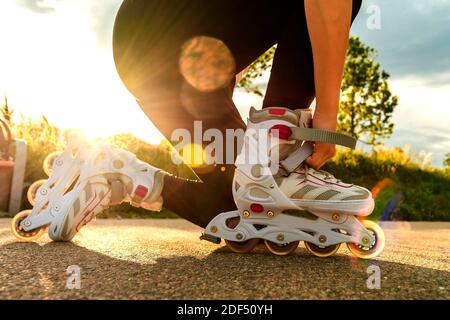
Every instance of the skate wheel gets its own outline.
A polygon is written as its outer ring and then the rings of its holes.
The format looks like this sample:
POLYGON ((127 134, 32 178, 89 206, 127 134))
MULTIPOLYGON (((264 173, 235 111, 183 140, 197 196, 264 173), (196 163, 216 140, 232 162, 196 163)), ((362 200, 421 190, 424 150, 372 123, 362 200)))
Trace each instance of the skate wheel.
POLYGON ((236 253, 246 253, 251 252, 258 244, 260 239, 254 238, 246 241, 240 242, 228 240, 224 240, 226 244, 230 250, 236 253))
POLYGON ((36 197, 38 189, 48 180, 43 179, 35 182, 28 188, 27 194, 27 198, 29 202, 32 206, 34 206, 36 202, 36 197))
POLYGON ((299 244, 299 241, 294 241, 289 243, 283 244, 279 244, 268 240, 264 240, 264 242, 268 250, 273 254, 281 256, 287 255, 295 251, 299 244))
POLYGON ((332 245, 325 247, 318 246, 312 243, 308 242, 305 241, 305 246, 308 251, 312 254, 318 257, 324 257, 322 258, 328 257, 333 255, 339 250, 340 246, 340 244, 332 245))
POLYGON ((359 244, 351 243, 347 243, 347 246, 351 253, 357 257, 363 259, 370 259, 375 257, 379 255, 384 248, 385 242, 385 238, 383 229, 376 223, 368 220, 361 221, 364 226, 371 234, 375 236, 375 240, 368 246, 363 246, 359 244))
POLYGON ((57 157, 61 155, 61 152, 51 152, 44 160, 43 165, 43 169, 47 176, 50 176, 52 172, 52 168, 55 160, 57 157))
POLYGON ((26 210, 19 213, 12 219, 11 226, 11 230, 15 237, 19 240, 25 242, 30 242, 35 240, 42 236, 42 235, 45 231, 46 227, 41 227, 30 231, 26 231, 22 230, 21 225, 20 227, 21 222, 25 219, 31 214, 32 210, 26 210))

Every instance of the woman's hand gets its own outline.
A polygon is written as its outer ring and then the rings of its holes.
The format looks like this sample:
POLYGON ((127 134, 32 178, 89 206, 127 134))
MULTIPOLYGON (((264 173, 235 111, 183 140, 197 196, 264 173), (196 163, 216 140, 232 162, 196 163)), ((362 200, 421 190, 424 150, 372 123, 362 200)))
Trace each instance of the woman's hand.
POLYGON ((318 170, 330 159, 335 155, 335 145, 326 143, 325 143, 318 142, 314 144, 314 150, 312 155, 306 160, 308 165, 313 168, 317 170, 318 170))
MULTIPOLYGON (((351 0, 305 0, 305 7, 308 29, 311 41, 313 54, 316 101, 317 105, 313 121, 313 127, 316 128, 336 131, 336 126, 340 95, 340 90, 348 41, 353 4, 351 0)), ((318 169, 326 163, 326 161, 333 157, 335 153, 335 145, 324 143, 314 143, 314 152, 307 162, 313 168, 318 169)))
MULTIPOLYGON (((324 143, 320 142, 313 143, 314 148, 313 153, 306 161, 309 166, 317 170, 318 170, 330 159, 335 155, 336 150, 336 146, 333 144, 324 143)), ((322 116, 316 112, 313 119, 313 128, 329 130, 336 131, 337 121, 336 116, 332 117, 329 116, 325 117, 322 116)))

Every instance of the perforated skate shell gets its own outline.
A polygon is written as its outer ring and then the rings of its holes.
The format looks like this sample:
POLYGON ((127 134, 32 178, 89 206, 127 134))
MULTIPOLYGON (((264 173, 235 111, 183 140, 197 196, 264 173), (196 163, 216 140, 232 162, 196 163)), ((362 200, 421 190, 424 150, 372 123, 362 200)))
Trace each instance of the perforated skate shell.
MULTIPOLYGON (((341 243, 346 243, 353 254, 360 258, 370 259, 379 254, 384 246, 384 235, 382 229, 371 221, 363 221, 356 217, 369 215, 374 210, 374 202, 371 196, 366 198, 357 192, 369 192, 357 186, 349 185, 348 189, 358 191, 344 195, 347 201, 328 200, 339 193, 332 189, 316 199, 296 198, 291 195, 303 190, 298 186, 309 179, 298 179, 292 172, 298 167, 312 154, 312 147, 304 141, 320 141, 354 147, 356 141, 337 133, 308 128, 312 114, 307 110, 297 110, 298 120, 293 121, 295 113, 286 109, 276 107, 274 111, 269 109, 249 119, 243 147, 236 160, 236 167, 233 184, 233 196, 238 210, 221 213, 208 224, 202 238, 217 243, 224 238, 231 250, 240 253, 248 252, 263 239, 270 252, 283 256, 295 250, 300 241, 304 241, 308 250, 315 255, 323 257, 336 253, 341 243), (287 150, 289 154, 278 159, 272 155, 275 148, 287 150), (257 163, 254 156, 249 162, 248 154, 254 154, 258 148, 263 148, 266 152, 258 152, 257 163), (262 145, 259 139, 269 136, 269 142, 262 145), (272 131, 274 128, 278 131, 274 140, 272 131)), ((337 188, 341 188, 340 183, 336 183, 337 188)))
POLYGON ((112 204, 123 202, 129 202, 136 206, 141 206, 151 210, 160 210, 162 205, 161 187, 154 187, 155 175, 159 170, 137 159, 134 154, 109 144, 91 144, 78 135, 69 137, 66 150, 54 160, 50 177, 37 191, 34 206, 30 215, 21 222, 20 226, 25 232, 48 226, 48 235, 55 241, 70 241, 78 231, 97 214, 112 204))

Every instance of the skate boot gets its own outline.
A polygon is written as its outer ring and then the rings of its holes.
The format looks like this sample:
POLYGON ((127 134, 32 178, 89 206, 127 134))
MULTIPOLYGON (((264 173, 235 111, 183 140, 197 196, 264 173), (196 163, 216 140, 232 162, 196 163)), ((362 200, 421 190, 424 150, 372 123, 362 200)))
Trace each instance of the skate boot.
POLYGON ((99 213, 110 206, 124 202, 128 202, 137 207, 142 207, 155 211, 160 210, 162 206, 162 193, 164 172, 137 159, 134 154, 109 144, 89 144, 80 136, 74 134, 69 140, 66 150, 58 155, 52 154, 52 162, 49 179, 40 183, 33 197, 34 204, 33 209, 24 211, 16 215, 12 222, 12 232, 20 241, 32 241, 40 237, 48 227, 49 237, 55 241, 70 241, 80 229, 99 213))
POLYGON ((384 231, 374 222, 357 219, 370 214, 374 208, 374 201, 369 190, 355 185, 344 183, 334 177, 328 172, 315 170, 307 166, 305 160, 312 154, 313 148, 309 142, 326 142, 353 148, 357 145, 355 139, 335 132, 311 128, 311 110, 292 110, 281 108, 269 108, 258 111, 252 108, 242 149, 236 160, 236 169, 233 184, 233 196, 238 209, 220 214, 209 223, 202 238, 217 243, 223 238, 230 249, 235 252, 242 253, 251 251, 262 239, 270 252, 279 255, 285 255, 295 251, 300 241, 304 241, 307 250, 316 256, 327 257, 337 252, 341 243, 346 243, 350 251, 357 257, 369 259, 379 254, 384 246, 384 231))

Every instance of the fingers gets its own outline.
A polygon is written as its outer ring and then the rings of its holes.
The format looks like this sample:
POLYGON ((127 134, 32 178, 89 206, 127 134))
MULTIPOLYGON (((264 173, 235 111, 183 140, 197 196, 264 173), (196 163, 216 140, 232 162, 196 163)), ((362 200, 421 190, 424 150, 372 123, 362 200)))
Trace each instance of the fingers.
POLYGON ((309 166, 317 170, 318 170, 330 159, 334 157, 335 153, 335 145, 331 144, 321 143, 317 143, 314 145, 314 149, 313 153, 306 161, 309 166))

